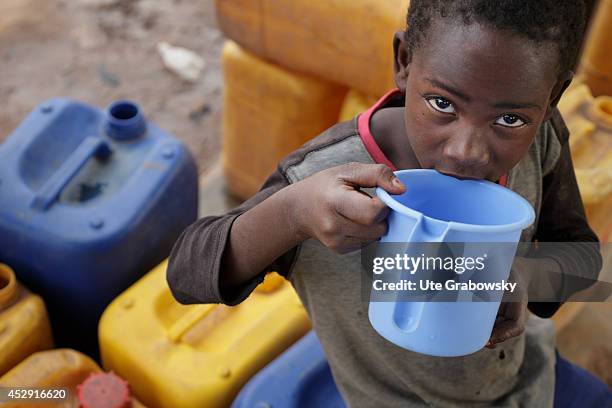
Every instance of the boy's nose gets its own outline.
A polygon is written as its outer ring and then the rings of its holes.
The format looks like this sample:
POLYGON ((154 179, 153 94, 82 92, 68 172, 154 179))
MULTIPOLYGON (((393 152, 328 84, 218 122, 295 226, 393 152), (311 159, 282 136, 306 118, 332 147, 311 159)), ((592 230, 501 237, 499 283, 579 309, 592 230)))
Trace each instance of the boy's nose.
POLYGON ((472 132, 465 134, 457 134, 449 138, 445 145, 443 150, 444 162, 452 166, 454 172, 477 178, 490 161, 490 152, 484 136, 472 132))

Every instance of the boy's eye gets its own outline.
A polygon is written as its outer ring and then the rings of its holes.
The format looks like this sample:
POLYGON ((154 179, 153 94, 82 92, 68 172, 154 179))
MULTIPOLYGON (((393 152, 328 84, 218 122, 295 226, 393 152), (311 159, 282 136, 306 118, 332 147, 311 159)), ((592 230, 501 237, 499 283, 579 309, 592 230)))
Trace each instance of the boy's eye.
POLYGON ((438 111, 445 113, 452 113, 456 112, 451 102, 441 97, 429 97, 431 98, 427 98, 427 101, 431 107, 438 111))
POLYGON ((495 123, 506 127, 510 127, 512 128, 519 127, 525 124, 525 123, 519 116, 512 114, 505 114, 500 117, 495 123))

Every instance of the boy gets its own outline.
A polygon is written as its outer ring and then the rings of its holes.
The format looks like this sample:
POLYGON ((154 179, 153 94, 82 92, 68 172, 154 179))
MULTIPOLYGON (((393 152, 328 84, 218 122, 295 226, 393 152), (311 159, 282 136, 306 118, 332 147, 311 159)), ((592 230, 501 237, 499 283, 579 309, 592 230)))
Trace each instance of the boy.
MULTIPOLYGON (((533 226, 523 232, 522 241, 598 242, 587 223, 571 163, 567 131, 555 105, 570 82, 583 31, 584 6, 575 0, 513 1, 460 0, 456 1, 412 0, 408 15, 408 29, 394 37, 396 89, 354 120, 336 125, 285 158, 257 195, 226 215, 200 219, 185 231, 173 249, 168 270, 168 282, 175 297, 182 303, 220 302, 232 305, 242 302, 271 269, 289 278, 306 308, 331 365, 334 378, 346 402, 352 407, 454 406, 460 403, 511 406, 552 406, 555 389, 555 357, 554 334, 549 321, 533 317, 525 327, 527 302, 508 303, 502 308, 488 348, 464 357, 440 358, 417 354, 393 345, 375 332, 368 321, 368 302, 361 302, 360 248, 385 234, 387 209, 379 199, 360 190, 378 186, 395 195, 408 189, 392 174, 392 169, 431 168, 452 176, 497 181, 525 197, 536 208, 537 218, 533 226)), ((584 277, 596 278, 602 261, 596 249, 584 254, 570 246, 559 256, 525 261, 532 269, 580 270, 584 277)), ((560 303, 529 303, 529 310, 543 318, 553 315, 560 303)))

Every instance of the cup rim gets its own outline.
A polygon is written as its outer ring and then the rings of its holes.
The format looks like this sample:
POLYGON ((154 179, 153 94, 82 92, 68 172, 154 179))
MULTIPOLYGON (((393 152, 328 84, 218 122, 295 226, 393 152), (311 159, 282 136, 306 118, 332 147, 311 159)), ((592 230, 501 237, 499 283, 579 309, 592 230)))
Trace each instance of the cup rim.
POLYGON ((378 186, 375 190, 376 194, 385 204, 398 213, 415 218, 419 220, 422 218, 447 224, 449 229, 455 227, 468 232, 491 232, 498 233, 522 230, 530 226, 535 221, 535 211, 529 202, 524 198, 515 192, 507 188, 486 180, 462 180, 442 174, 436 170, 430 169, 410 169, 395 171, 394 174, 400 176, 403 174, 419 174, 433 175, 450 178, 453 182, 462 183, 464 182, 477 183, 490 189, 494 189, 511 197, 517 202, 528 215, 526 218, 512 223, 503 224, 485 225, 458 222, 456 221, 446 221, 426 215, 400 203, 390 194, 378 186))

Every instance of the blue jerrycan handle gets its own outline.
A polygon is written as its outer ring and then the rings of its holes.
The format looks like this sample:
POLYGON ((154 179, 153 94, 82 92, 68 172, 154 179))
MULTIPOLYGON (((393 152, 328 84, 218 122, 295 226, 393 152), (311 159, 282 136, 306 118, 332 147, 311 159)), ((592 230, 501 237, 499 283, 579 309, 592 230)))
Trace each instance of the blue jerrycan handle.
POLYGON ((87 136, 77 148, 53 175, 47 181, 37 193, 31 203, 31 208, 41 211, 45 211, 55 202, 62 191, 66 186, 75 176, 84 165, 94 156, 101 159, 105 159, 112 154, 110 147, 104 140, 99 137, 93 136, 87 136))

